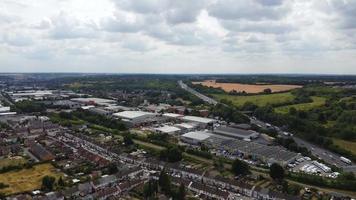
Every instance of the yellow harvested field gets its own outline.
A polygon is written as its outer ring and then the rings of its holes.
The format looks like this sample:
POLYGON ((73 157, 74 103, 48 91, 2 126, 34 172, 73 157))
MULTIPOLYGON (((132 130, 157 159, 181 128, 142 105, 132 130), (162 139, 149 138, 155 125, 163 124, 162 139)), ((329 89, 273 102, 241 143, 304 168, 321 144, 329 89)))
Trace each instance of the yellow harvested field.
POLYGON ((260 93, 264 91, 264 90, 269 88, 270 89, 274 92, 279 92, 288 91, 294 89, 303 87, 300 85, 287 85, 267 84, 260 84, 262 85, 254 84, 250 84, 230 83, 218 83, 214 80, 206 80, 202 82, 192 82, 192 84, 200 84, 204 86, 216 88, 220 88, 227 92, 233 91, 234 90, 238 92, 240 92, 244 91, 247 93, 253 93, 251 94, 260 93))
POLYGON ((0 174, 0 182, 10 186, 2 189, 0 189, 0 193, 4 193, 6 195, 36 190, 41 188, 42 180, 43 177, 47 175, 55 177, 56 177, 57 180, 61 175, 62 177, 62 173, 58 172, 56 168, 52 167, 54 166, 48 163, 44 163, 46 164, 42 164, 36 165, 29 169, 24 169, 17 171, 12 171, 0 174))

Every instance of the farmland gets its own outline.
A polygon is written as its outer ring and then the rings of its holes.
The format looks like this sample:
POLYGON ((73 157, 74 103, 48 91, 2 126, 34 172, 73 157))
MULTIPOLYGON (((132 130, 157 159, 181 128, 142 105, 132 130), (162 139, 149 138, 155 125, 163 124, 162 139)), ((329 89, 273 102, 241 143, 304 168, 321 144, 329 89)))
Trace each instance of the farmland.
POLYGON ((244 92, 252 94, 261 93, 266 89, 271 89, 273 93, 274 92, 282 92, 287 91, 298 88, 299 88, 303 87, 299 85, 289 85, 269 84, 251 84, 231 83, 218 83, 214 80, 206 80, 202 82, 192 82, 192 84, 200 84, 204 86, 216 88, 220 88, 227 92, 235 91, 238 92, 244 92))
POLYGON ((316 107, 319 107, 325 104, 326 99, 323 97, 318 97, 314 96, 310 98, 312 98, 313 102, 307 103, 296 104, 284 106, 279 107, 275 108, 275 112, 283 114, 288 113, 290 108, 294 108, 297 110, 303 111, 307 111, 316 107))
POLYGON ((289 92, 284 93, 269 94, 261 95, 241 96, 237 96, 225 94, 212 94, 213 97, 219 100, 225 99, 226 100, 231 101, 234 105, 238 107, 243 106, 246 102, 250 102, 258 106, 264 106, 269 104, 273 105, 274 104, 279 104, 291 102, 295 99, 294 95, 289 92))
POLYGON ((60 175, 52 165, 48 163, 44 164, 42 164, 33 166, 32 168, 24 169, 23 169, 19 171, 12 171, 4 173, 0 175, 0 183, 3 183, 9 186, 0 190, 0 193, 3 193, 7 195, 10 194, 19 193, 27 191, 32 191, 41 188, 42 180, 43 177, 47 175, 52 176, 58 178, 60 175))

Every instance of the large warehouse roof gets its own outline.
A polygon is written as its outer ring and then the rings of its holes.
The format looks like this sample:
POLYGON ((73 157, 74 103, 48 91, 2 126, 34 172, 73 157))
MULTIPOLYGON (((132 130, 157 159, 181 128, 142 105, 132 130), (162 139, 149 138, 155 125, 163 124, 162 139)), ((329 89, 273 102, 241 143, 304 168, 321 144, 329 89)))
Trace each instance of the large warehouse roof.
POLYGON ((209 138, 210 136, 207 132, 199 131, 195 131, 193 132, 189 132, 185 134, 182 135, 182 137, 183 137, 196 140, 201 141, 202 141, 209 138))
POLYGON ((83 103, 93 102, 97 104, 104 104, 113 103, 116 101, 114 100, 109 99, 97 98, 74 98, 70 100, 75 101, 83 103))
POLYGON ((217 127, 214 131, 214 133, 219 134, 220 134, 231 137, 247 138, 250 137, 257 137, 258 135, 258 133, 254 131, 250 130, 247 130, 236 128, 224 126, 219 126, 221 127, 217 127))
POLYGON ((154 129, 163 133, 171 133, 176 132, 182 130, 178 128, 173 126, 167 126, 167 125, 162 127, 156 128, 154 129))
POLYGON ((113 115, 120 118, 132 119, 140 117, 147 115, 154 115, 154 113, 139 111, 121 111, 123 112, 114 113, 113 115))
POLYGON ((185 116, 184 115, 183 120, 202 123, 209 124, 207 123, 212 123, 216 120, 213 119, 200 117, 194 116, 185 116))
POLYGON ((176 118, 183 117, 183 115, 174 113, 166 113, 162 115, 166 117, 176 118))

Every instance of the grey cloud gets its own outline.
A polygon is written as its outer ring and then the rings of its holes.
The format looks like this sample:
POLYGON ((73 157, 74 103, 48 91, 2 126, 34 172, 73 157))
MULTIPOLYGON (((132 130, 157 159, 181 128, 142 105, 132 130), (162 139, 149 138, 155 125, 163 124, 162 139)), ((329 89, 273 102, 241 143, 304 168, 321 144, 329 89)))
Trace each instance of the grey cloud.
POLYGON ((209 14, 213 16, 221 19, 230 20, 235 20, 244 19, 256 21, 260 20, 267 19, 277 20, 285 16, 288 12, 288 6, 279 6, 275 7, 269 6, 264 6, 260 4, 253 1, 243 1, 225 0, 223 1, 218 1, 214 4, 213 4, 208 8, 209 14))
POLYGON ((95 25, 91 24, 86 24, 79 21, 74 18, 63 12, 62 11, 59 15, 51 18, 51 22, 52 26, 49 32, 49 36, 54 39, 60 40, 63 39, 68 39, 87 38, 93 38, 97 37, 97 34, 94 29, 95 29, 95 25))
POLYGON ((278 6, 282 4, 283 2, 283 0, 254 0, 257 2, 265 6, 278 6))
POLYGON ((225 20, 221 20, 221 24, 226 28, 229 30, 237 32, 255 32, 269 34, 282 34, 290 32, 296 30, 296 28, 288 24, 280 22, 272 21, 262 21, 258 22, 252 21, 254 22, 248 21, 243 21, 225 20))
POLYGON ((21 47, 28 46, 33 44, 33 42, 32 38, 29 37, 22 34, 16 33, 7 33, 5 34, 4 34, 2 39, 3 43, 5 43, 12 46, 16 46, 21 47))

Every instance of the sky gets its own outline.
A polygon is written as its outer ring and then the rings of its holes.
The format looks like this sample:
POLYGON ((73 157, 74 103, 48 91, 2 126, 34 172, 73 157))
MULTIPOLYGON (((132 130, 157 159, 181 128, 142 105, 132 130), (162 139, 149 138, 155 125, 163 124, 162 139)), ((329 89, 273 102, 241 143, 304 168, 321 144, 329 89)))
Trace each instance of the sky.
POLYGON ((261 73, 356 74, 356 0, 0 0, 0 72, 64 72, 117 73, 236 73, 240 74, 261 73))

